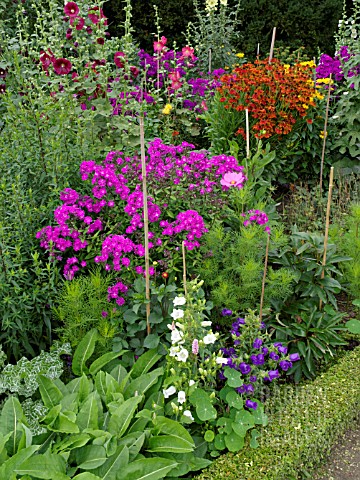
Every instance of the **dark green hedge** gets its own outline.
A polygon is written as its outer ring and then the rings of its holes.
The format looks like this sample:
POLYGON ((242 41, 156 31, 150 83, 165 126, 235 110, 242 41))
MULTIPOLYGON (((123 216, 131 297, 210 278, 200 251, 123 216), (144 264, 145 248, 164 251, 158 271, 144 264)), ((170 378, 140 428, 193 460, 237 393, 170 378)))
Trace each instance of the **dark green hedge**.
MULTIPOLYGON (((306 52, 310 57, 318 56, 318 50, 331 54, 335 51, 333 35, 337 28, 338 21, 342 16, 343 0, 248 0, 241 2, 242 10, 240 14, 242 39, 237 47, 251 58, 255 55, 258 42, 263 56, 269 51, 273 26, 277 26, 277 46, 283 45, 295 49, 301 46, 306 46, 306 52)), ((189 20, 194 22, 195 18, 192 0, 132 0, 135 35, 141 46, 147 50, 151 49, 155 30, 154 12, 153 5, 157 5, 161 19, 161 25, 163 33, 171 42, 175 40, 179 46, 184 43, 183 33, 189 20)), ((113 35, 121 35, 122 31, 120 24, 124 21, 123 0, 111 0, 105 3, 105 12, 111 20, 110 31, 113 35)), ((229 6, 235 6, 239 0, 229 0, 229 6)), ((346 0, 349 8, 352 4, 351 0, 346 0)))
POLYGON ((360 346, 347 354, 340 361, 311 383, 298 387, 283 386, 279 387, 273 400, 266 405, 269 413, 269 425, 263 429, 259 449, 245 448, 237 454, 227 454, 214 461, 212 466, 196 477, 197 480, 289 480, 312 477, 305 477, 329 454, 331 447, 346 430, 360 412, 360 346))

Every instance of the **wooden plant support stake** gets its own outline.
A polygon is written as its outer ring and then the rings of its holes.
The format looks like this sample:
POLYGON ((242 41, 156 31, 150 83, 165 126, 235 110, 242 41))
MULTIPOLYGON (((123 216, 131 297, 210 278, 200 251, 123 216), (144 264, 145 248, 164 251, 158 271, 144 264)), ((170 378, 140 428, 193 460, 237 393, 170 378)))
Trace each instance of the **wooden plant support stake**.
POLYGON ((183 240, 182 244, 182 248, 183 266, 183 282, 185 298, 187 295, 187 288, 186 271, 186 262, 185 245, 183 240))
POLYGON ((260 50, 260 43, 258 43, 257 46, 257 55, 256 56, 257 60, 259 60, 260 50))
MULTIPOLYGON (((332 196, 333 183, 334 171, 334 167, 331 167, 329 184, 328 197, 326 215, 325 233, 324 238, 324 250, 322 264, 323 267, 326 265, 327 248, 330 218, 330 211, 332 196)), ((322 271, 321 275, 321 279, 323 279, 325 274, 324 267, 322 271)), ((320 298, 319 308, 321 311, 322 305, 322 301, 320 298)))
POLYGON ((246 158, 249 159, 250 155, 250 147, 249 128, 249 113, 248 109, 245 109, 246 119, 246 158))
POLYGON ((269 63, 270 65, 273 57, 273 55, 274 48, 276 33, 276 27, 274 27, 273 30, 271 45, 269 59, 269 63))
POLYGON ((210 47, 209 49, 209 74, 211 73, 212 57, 212 52, 210 47))
POLYGON ((262 283, 262 287, 260 303, 260 308, 259 313, 260 321, 262 321, 263 309, 264 296, 265 288, 265 284, 267 272, 268 258, 269 249, 270 241, 270 234, 269 232, 267 239, 266 249, 265 258, 264 269, 262 283))
POLYGON ((149 243, 148 212, 147 192, 146 173, 145 150, 144 120, 144 118, 141 114, 140 119, 140 135, 141 155, 142 175, 143 197, 144 225, 145 247, 145 267, 146 295, 146 299, 148 302, 146 305, 146 312, 147 334, 149 335, 151 331, 149 319, 150 315, 150 276, 149 272, 150 268, 149 261, 149 243))
POLYGON ((322 183, 324 162, 325 152, 326 143, 327 131, 327 126, 329 111, 329 107, 331 92, 331 86, 332 74, 330 74, 330 77, 328 93, 326 106, 325 119, 323 135, 323 143, 321 160, 320 173, 320 180, 319 184, 320 188, 320 197, 321 199, 322 189, 322 183))

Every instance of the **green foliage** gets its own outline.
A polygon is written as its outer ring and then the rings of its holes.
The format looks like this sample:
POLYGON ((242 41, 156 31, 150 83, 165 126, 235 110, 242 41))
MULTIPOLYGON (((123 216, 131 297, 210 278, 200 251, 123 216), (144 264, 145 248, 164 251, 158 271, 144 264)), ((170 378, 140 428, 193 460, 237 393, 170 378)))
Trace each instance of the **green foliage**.
MULTIPOLYGON (((214 226, 206 236, 206 244, 204 248, 205 258, 200 269, 200 274, 210 290, 210 297, 219 310, 224 307, 242 312, 246 312, 249 308, 256 309, 260 301, 265 254, 266 234, 261 231, 263 227, 256 225, 251 225, 246 227, 241 227, 239 232, 226 232, 222 226, 214 226)), ((273 270, 270 265, 266 281, 265 296, 265 306, 269 307, 275 302, 285 302, 286 298, 292 293, 292 286, 295 276, 289 267, 273 270)), ((272 227, 271 250, 275 252, 288 242, 280 227, 272 227)))
POLYGON ((317 466, 327 458, 331 448, 346 430, 351 426, 358 411, 358 404, 360 400, 360 388, 358 380, 360 373, 360 347, 354 351, 349 352, 333 367, 313 381, 296 387, 285 385, 278 387, 269 401, 265 403, 265 413, 269 415, 269 424, 266 428, 260 427, 260 446, 255 450, 250 448, 248 444, 239 452, 233 455, 226 455, 214 461, 213 465, 194 478, 198 480, 209 480, 215 478, 219 480, 237 480, 241 478, 249 480, 274 480, 303 479, 316 470, 317 466))
POLYGON ((87 276, 81 276, 65 283, 59 293, 57 300, 57 307, 53 309, 53 313, 54 317, 60 325, 57 331, 62 341, 68 342, 75 348, 86 333, 95 327, 98 330, 104 349, 109 348, 109 343, 117 331, 121 330, 122 322, 117 311, 114 312, 112 307, 107 300, 108 292, 108 288, 114 283, 114 279, 113 275, 106 275, 98 268, 87 276))
POLYGON ((102 358, 101 364, 110 370, 98 369, 100 359, 87 366, 92 350, 84 348, 90 343, 94 348, 94 330, 88 333, 74 354, 73 370, 81 375, 66 384, 42 374, 36 375, 43 407, 37 410, 39 424, 43 429, 40 435, 30 429, 21 405, 15 396, 10 396, 2 407, 0 415, 0 456, 2 460, 0 470, 1 478, 12 478, 13 474, 39 478, 49 479, 90 478, 116 480, 162 479, 172 470, 178 467, 182 461, 188 463, 187 472, 208 465, 208 461, 198 461, 194 453, 195 443, 185 428, 177 422, 164 416, 163 403, 154 389, 161 379, 163 368, 151 368, 161 358, 154 350, 139 358, 130 371, 126 370, 119 359, 111 362, 110 357, 102 358), (85 369, 91 374, 91 378, 86 377, 85 369))
POLYGON ((313 378, 316 374, 319 366, 321 362, 326 363, 335 356, 337 347, 346 344, 341 336, 341 332, 345 330, 342 321, 344 315, 337 312, 327 304, 323 312, 318 310, 315 305, 312 309, 300 308, 289 318, 283 320, 281 316, 277 316, 277 321, 272 324, 276 330, 276 338, 286 343, 289 347, 291 353, 295 352, 299 352, 301 356, 300 361, 296 363, 288 373, 293 375, 297 383, 303 375, 309 378, 313 378))

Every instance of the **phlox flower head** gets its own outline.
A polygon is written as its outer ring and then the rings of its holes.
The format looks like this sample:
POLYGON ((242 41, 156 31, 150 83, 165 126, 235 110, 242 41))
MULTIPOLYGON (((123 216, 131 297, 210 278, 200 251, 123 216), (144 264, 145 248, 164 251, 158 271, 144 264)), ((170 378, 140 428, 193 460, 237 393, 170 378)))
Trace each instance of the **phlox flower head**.
POLYGON ((224 174, 223 178, 220 180, 220 184, 224 187, 226 188, 235 187, 239 189, 243 188, 243 183, 247 180, 246 176, 241 173, 231 172, 229 172, 224 174))

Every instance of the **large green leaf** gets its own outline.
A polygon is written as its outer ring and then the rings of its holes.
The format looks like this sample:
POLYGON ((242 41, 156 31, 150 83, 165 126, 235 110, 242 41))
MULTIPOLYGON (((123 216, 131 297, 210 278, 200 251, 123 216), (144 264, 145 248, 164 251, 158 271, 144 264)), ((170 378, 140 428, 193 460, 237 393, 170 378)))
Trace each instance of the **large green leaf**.
POLYGON ((39 386, 40 393, 44 404, 49 410, 60 403, 63 397, 63 395, 57 386, 53 382, 51 379, 44 375, 38 373, 37 379, 39 386))
POLYGON ((46 454, 42 455, 41 454, 30 457, 26 460, 20 467, 14 470, 18 475, 29 475, 36 478, 54 480, 60 477, 61 473, 65 475, 66 471, 66 463, 63 457, 59 455, 50 454, 46 454))
POLYGON ((157 353, 157 349, 151 349, 146 352, 138 358, 133 367, 131 371, 131 377, 136 378, 148 372, 151 368, 161 357, 161 355, 157 353))
POLYGON ((136 392, 139 394, 143 394, 153 385, 157 382, 159 376, 163 374, 163 367, 156 369, 149 373, 143 374, 134 380, 128 385, 124 391, 124 398, 127 399, 134 396, 136 392))
POLYGON ((80 376, 84 373, 88 374, 88 370, 85 364, 88 359, 90 358, 94 351, 95 345, 98 337, 98 333, 97 329, 91 329, 85 336, 81 341, 76 349, 74 353, 72 364, 72 369, 74 374, 80 376))
POLYGON ((112 360, 119 357, 124 354, 128 350, 123 350, 119 352, 109 352, 105 354, 98 358, 90 365, 89 372, 92 375, 94 375, 99 371, 112 360))
POLYGON ((186 442, 188 448, 195 449, 195 444, 193 439, 187 430, 178 422, 174 420, 164 417, 160 416, 156 418, 156 423, 154 428, 152 432, 160 434, 170 435, 186 442))
POLYGON ((164 458, 144 458, 135 461, 131 463, 121 472, 117 478, 117 480, 157 480, 164 479, 169 472, 179 464, 176 461, 164 458))
POLYGON ((26 424, 26 419, 23 412, 21 405, 18 399, 14 396, 10 396, 5 402, 2 409, 0 417, 0 433, 5 436, 10 433, 13 433, 12 437, 12 441, 9 440, 7 445, 12 449, 7 453, 10 455, 16 454, 16 445, 17 437, 18 423, 21 422, 26 424))
POLYGON ((89 472, 84 472, 79 474, 74 477, 73 476, 73 480, 102 480, 100 477, 89 472))
POLYGON ((356 334, 360 334, 360 321, 355 319, 353 319, 348 321, 347 321, 345 325, 348 330, 352 333, 356 334))
POLYGON ((187 453, 192 452, 194 447, 189 446, 188 442, 176 436, 172 435, 161 435, 159 436, 151 437, 148 442, 148 446, 146 450, 152 452, 156 452, 183 453, 187 453))
POLYGON ((89 428, 94 430, 98 429, 98 413, 99 415, 98 406, 98 402, 97 398, 98 394, 97 392, 92 392, 87 399, 83 404, 78 414, 77 413, 76 423, 81 431, 89 428))
POLYGON ((109 432, 120 437, 124 434, 133 418, 138 405, 142 400, 144 396, 140 395, 139 396, 130 398, 120 405, 116 410, 109 420, 108 429, 109 432))
POLYGON ((107 459, 106 451, 104 447, 100 445, 88 445, 76 450, 75 457, 78 468, 85 470, 91 470, 99 467, 104 464, 107 459))
POLYGON ((103 480, 115 480, 118 478, 124 478, 123 474, 128 464, 129 458, 129 449, 125 446, 121 445, 112 456, 109 457, 103 465, 93 471, 94 474, 99 476, 103 480), (118 477, 118 474, 122 476, 118 477))
POLYGON ((82 433, 77 435, 73 435, 69 437, 64 438, 61 442, 57 442, 53 447, 52 449, 53 453, 57 453, 74 449, 82 447, 88 443, 90 439, 91 438, 89 434, 82 433))
POLYGON ((30 457, 41 447, 38 445, 34 445, 23 449, 17 453, 7 460, 1 465, 0 472, 0 478, 4 480, 10 478, 12 473, 18 468, 30 457))
POLYGON ((217 411, 213 406, 210 399, 209 395, 201 389, 197 389, 190 395, 189 400, 194 407, 195 405, 196 413, 201 421, 205 421, 213 419, 216 419, 217 415, 217 411))
POLYGON ((245 437, 237 435, 234 431, 228 435, 225 436, 225 444, 229 451, 232 452, 236 452, 242 449, 244 445, 244 438, 245 437))

